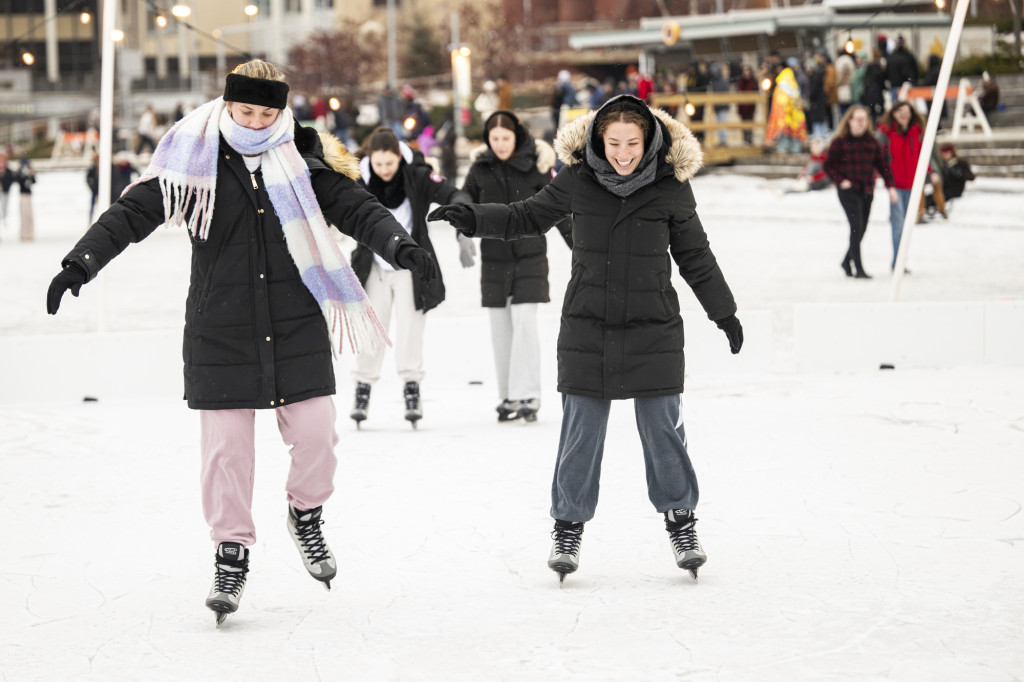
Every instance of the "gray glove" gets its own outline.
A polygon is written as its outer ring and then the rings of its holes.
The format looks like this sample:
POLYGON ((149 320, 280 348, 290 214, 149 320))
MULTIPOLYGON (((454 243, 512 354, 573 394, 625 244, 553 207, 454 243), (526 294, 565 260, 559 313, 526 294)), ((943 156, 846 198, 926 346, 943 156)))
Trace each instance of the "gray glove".
POLYGON ((477 253, 475 245, 472 239, 458 231, 457 236, 460 250, 459 255, 460 262, 463 268, 468 268, 473 267, 477 253))

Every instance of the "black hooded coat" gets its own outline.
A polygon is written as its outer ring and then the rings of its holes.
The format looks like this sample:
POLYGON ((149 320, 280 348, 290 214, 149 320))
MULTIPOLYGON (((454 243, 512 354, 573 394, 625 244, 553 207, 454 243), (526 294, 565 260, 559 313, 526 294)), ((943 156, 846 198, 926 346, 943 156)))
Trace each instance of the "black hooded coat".
POLYGON ((664 143, 656 158, 656 172, 652 182, 621 199, 603 186, 585 158, 588 128, 599 111, 575 119, 560 130, 554 144, 557 155, 566 165, 548 185, 531 198, 508 205, 471 204, 477 227, 476 236, 513 240, 542 234, 567 216, 572 216, 572 271, 563 303, 557 349, 559 392, 605 399, 619 399, 680 394, 684 384, 684 333, 678 298, 671 281, 673 261, 711 320, 720 320, 736 313, 736 305, 696 212, 696 204, 689 181, 701 166, 702 153, 698 142, 686 127, 661 110, 652 110, 633 96, 619 96, 608 101, 601 110, 627 98, 662 129, 664 143))
MULTIPOLYGON (((471 152, 472 163, 462 189, 477 203, 512 203, 532 196, 549 183, 554 175, 555 155, 549 144, 531 137, 512 112, 496 111, 489 119, 501 114, 514 121, 517 144, 512 156, 506 162, 499 159, 486 143, 471 152)), ((482 307, 506 307, 510 297, 512 304, 549 302, 549 270, 546 235, 508 242, 491 239, 483 240, 480 246, 482 307)), ((567 218, 556 226, 571 249, 571 223, 567 218)))

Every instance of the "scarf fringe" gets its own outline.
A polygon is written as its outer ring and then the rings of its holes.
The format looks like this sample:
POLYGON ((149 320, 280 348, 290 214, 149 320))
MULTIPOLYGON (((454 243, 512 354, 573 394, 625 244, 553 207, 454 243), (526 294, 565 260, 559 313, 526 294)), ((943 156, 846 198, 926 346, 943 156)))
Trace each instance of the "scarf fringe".
POLYGON ((324 316, 328 321, 332 350, 337 358, 341 355, 343 348, 343 341, 347 337, 354 353, 373 352, 392 344, 386 331, 376 315, 374 309, 365 301, 340 304, 333 300, 324 307, 324 316))
POLYGON ((185 224, 192 235, 203 242, 208 238, 216 193, 215 186, 197 186, 164 176, 158 176, 164 205, 164 214, 168 225, 178 225, 185 224), (188 217, 187 208, 194 198, 195 204, 192 214, 188 217))

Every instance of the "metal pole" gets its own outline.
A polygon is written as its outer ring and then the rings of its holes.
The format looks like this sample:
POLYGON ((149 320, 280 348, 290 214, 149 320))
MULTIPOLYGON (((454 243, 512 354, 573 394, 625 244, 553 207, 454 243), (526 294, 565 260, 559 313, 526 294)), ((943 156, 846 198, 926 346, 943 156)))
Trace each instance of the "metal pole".
POLYGON ((157 79, 161 81, 166 80, 168 73, 166 46, 164 40, 166 30, 162 27, 156 27, 155 34, 157 52, 156 63, 156 71, 157 79))
POLYGON ((285 18, 284 0, 270 0, 269 15, 267 19, 271 33, 270 36, 270 60, 275 64, 281 66, 284 62, 282 29, 285 18))
MULTIPOLYGON (((104 212, 109 206, 111 187, 111 179, 113 123, 114 77, 115 54, 112 34, 115 28, 118 11, 118 0, 104 0, 103 7, 102 28, 100 36, 101 44, 101 78, 100 115, 98 183, 98 193, 96 205, 97 214, 104 212)), ((105 332, 105 278, 100 278, 99 287, 99 303, 97 311, 97 332, 105 332)))
MULTIPOLYGON (((458 75, 453 70, 453 87, 454 109, 453 113, 454 123, 454 131, 457 141, 464 137, 463 110, 463 94, 460 92, 458 75)), ((459 17, 458 13, 454 11, 450 13, 452 49, 450 51, 454 54, 460 49, 460 30, 459 17)))
POLYGON ((188 46, 188 34, 186 26, 183 19, 177 17, 178 51, 178 65, 179 77, 182 81, 186 78, 191 78, 191 64, 188 46))
POLYGON ((388 68, 388 82, 393 88, 397 87, 397 62, 396 29, 395 0, 387 0, 387 46, 388 68))
POLYGON ((45 8, 46 29, 45 30, 45 40, 47 67, 47 78, 50 83, 56 83, 60 81, 59 70, 58 37, 57 28, 57 4, 56 0, 46 0, 44 4, 45 8))
POLYGON ((924 183, 928 168, 953 64, 955 60, 970 0, 959 0, 947 40, 931 106, 906 213, 899 248, 894 267, 889 302, 895 302, 898 298, 909 250, 913 227, 916 222, 917 212, 923 191, 924 183))

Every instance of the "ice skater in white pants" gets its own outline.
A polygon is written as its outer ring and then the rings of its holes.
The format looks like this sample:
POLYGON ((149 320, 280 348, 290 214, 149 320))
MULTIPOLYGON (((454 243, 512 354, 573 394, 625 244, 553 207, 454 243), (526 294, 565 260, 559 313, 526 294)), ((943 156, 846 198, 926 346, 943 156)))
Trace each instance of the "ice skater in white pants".
MULTIPOLYGON (((495 240, 486 240, 481 243, 481 303, 488 309, 499 403, 496 409, 499 423, 521 418, 533 422, 540 407, 540 345, 537 322, 538 304, 549 302, 547 238, 541 235, 508 243, 495 240)), ((507 203, 528 198, 547 186, 554 174, 555 154, 550 145, 531 136, 513 112, 502 110, 491 115, 484 123, 485 143, 470 152, 471 164, 463 189, 478 203, 507 203)), ((572 249, 571 220, 563 220, 557 226, 564 240, 572 249)))
MULTIPOLYGON (((420 400, 420 384, 424 378, 423 339, 426 312, 443 302, 446 293, 441 277, 427 281, 397 270, 366 247, 359 246, 352 253, 352 266, 383 325, 390 330, 392 314, 395 318, 394 333, 389 334, 394 346, 396 371, 403 384, 405 418, 415 427, 423 415, 420 400)), ((386 127, 378 127, 366 138, 358 151, 362 183, 385 207, 421 247, 433 255, 434 250, 429 236, 425 217, 431 203, 467 203, 470 198, 435 172, 422 155, 399 140, 394 131, 386 127)), ((367 419, 371 388, 379 378, 384 355, 384 348, 372 353, 360 354, 352 375, 356 384, 354 404, 350 416, 358 426, 367 419)))

